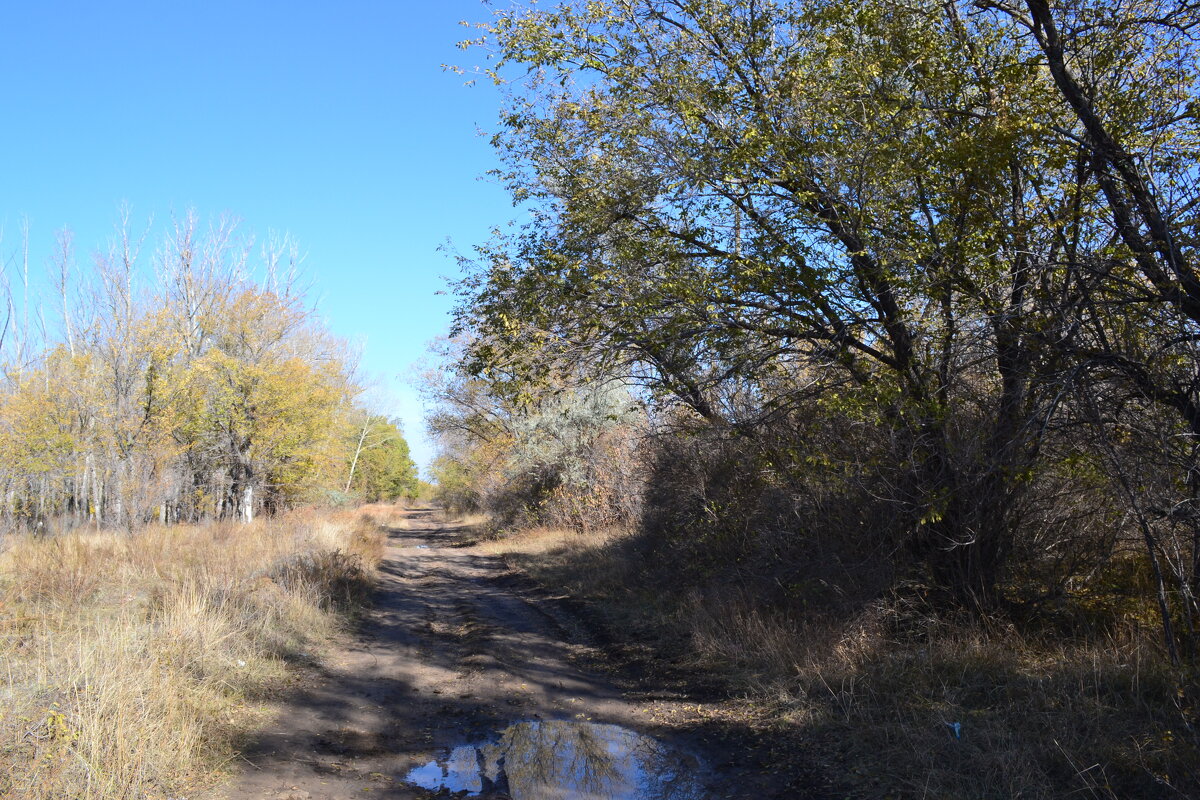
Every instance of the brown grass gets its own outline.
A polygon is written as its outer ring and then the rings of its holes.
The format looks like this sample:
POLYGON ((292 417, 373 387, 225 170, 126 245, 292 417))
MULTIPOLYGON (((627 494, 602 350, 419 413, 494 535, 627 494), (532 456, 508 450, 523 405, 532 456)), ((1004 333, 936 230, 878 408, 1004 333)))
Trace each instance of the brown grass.
POLYGON ((541 528, 481 545, 554 587, 594 601, 620 631, 633 632, 695 668, 720 671, 748 696, 742 712, 802 740, 833 765, 849 796, 879 798, 1145 798, 1200 797, 1200 751, 1187 701, 1197 692, 1196 678, 1166 664, 1149 633, 1131 624, 1102 636, 1067 640, 1020 631, 1010 624, 944 621, 894 598, 840 616, 766 611, 731 586, 689 589, 685 565, 645 563, 634 539, 616 530, 586 535, 541 528))
POLYGON ((224 524, 149 528, 135 534, 77 531, 46 539, 9 538, 0 554, 0 798, 157 798, 182 795, 208 782, 231 756, 234 739, 263 721, 254 702, 286 678, 289 661, 316 659, 345 616, 364 597, 382 553, 383 532, 366 517, 308 513, 248 525, 224 524))
POLYGON ((484 513, 451 513, 445 515, 444 520, 447 524, 466 529, 472 529, 485 538, 494 538, 495 534, 491 529, 491 519, 484 513))

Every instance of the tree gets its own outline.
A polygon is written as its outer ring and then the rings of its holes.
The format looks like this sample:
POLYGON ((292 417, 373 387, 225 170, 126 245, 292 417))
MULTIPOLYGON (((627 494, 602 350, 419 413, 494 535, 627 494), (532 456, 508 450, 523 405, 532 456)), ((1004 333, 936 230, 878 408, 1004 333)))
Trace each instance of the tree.
MULTIPOLYGON (((435 411, 428 419, 429 429, 441 446, 442 454, 432 467, 442 503, 461 510, 488 510, 497 525, 534 522, 583 529, 630 522, 638 503, 637 481, 641 467, 636 448, 646 434, 647 416, 626 382, 606 375, 562 372, 555 376, 553 386, 542 392, 520 398, 505 397, 483 380, 450 372, 437 372, 426 375, 425 392, 435 411)), ((462 342, 450 341, 441 354, 469 352, 462 342)))
POLYGON ((1196 261, 1196 208, 1200 203, 1200 176, 1196 168, 1200 145, 1197 89, 1200 10, 1194 4, 1169 0, 1103 0, 1074 4, 1029 0, 1023 3, 981 2, 979 15, 990 25, 1007 26, 1006 34, 1032 61, 1044 64, 1051 80, 1046 88, 1065 120, 1053 132, 1078 148, 1081 166, 1094 182, 1106 211, 1103 221, 1112 238, 1086 258, 1074 258, 1064 266, 1080 275, 1083 291, 1079 324, 1088 333, 1070 348, 1081 369, 1100 377, 1102 400, 1090 399, 1091 416, 1137 520, 1158 587, 1158 599, 1168 650, 1177 659, 1168 574, 1185 624, 1184 645, 1194 658, 1200 611, 1194 587, 1200 582, 1200 377, 1200 281, 1196 261), (1151 462, 1179 476, 1173 499, 1166 501, 1159 481, 1131 480, 1109 444, 1114 435, 1129 438, 1131 429, 1149 432, 1151 462), (1133 409, 1145 401, 1173 415, 1175 424, 1157 418, 1123 418, 1098 412, 1101 407, 1133 409))
POLYGON ((211 346, 190 364, 183 393, 187 405, 183 434, 189 449, 209 471, 221 476, 217 507, 225 513, 250 519, 258 506, 282 506, 309 487, 309 481, 320 472, 317 457, 334 434, 336 414, 350 389, 337 356, 338 344, 319 331, 308 330, 308 315, 294 298, 282 297, 271 292, 246 290, 232 298, 229 307, 219 309, 220 326, 214 329, 211 346))
POLYGON ((958 603, 989 607, 1019 525, 1022 502, 1067 370, 1060 344, 1075 335, 1062 321, 1073 277, 1056 267, 1064 247, 1091 245, 1095 217, 1077 210, 1092 190, 1080 170, 1078 147, 1052 134, 1065 114, 1046 98, 1038 68, 991 30, 985 47, 975 47, 954 6, 819 3, 778 5, 714 0, 658 3, 626 0, 501 11, 487 30, 499 58, 494 77, 521 63, 530 69, 495 141, 507 158, 513 196, 533 202, 535 219, 523 232, 481 250, 477 269, 460 284, 459 328, 475 335, 463 367, 500 389, 537 386, 558 363, 583 362, 642 381, 655 395, 686 406, 712 424, 753 436, 756 426, 816 393, 863 409, 894 432, 894 459, 905 466, 892 498, 908 521, 906 543, 958 603))
MULTIPOLYGON (((344 419, 359 413, 355 406, 354 361, 344 343, 329 334, 306 305, 293 271, 279 265, 288 248, 272 245, 264 251, 266 279, 254 282, 246 262, 251 248, 227 219, 202 232, 194 214, 175 224, 155 258, 156 275, 148 275, 140 255, 146 234, 134 234, 126 213, 108 250, 96 256, 95 272, 75 286, 68 281, 74 267, 69 233, 61 234, 52 265, 63 318, 61 342, 43 327, 40 341, 25 329, 6 346, 0 397, 0 508, 8 520, 38 526, 57 518, 132 528, 145 522, 220 516, 252 519, 257 512, 276 510, 319 495, 322 487, 341 487, 350 456, 341 435, 344 419)), ((404 459, 396 452, 385 466, 392 483, 379 491, 392 492, 404 459)), ((11 305, 9 318, 25 316, 11 305)))
POLYGON ((348 493, 353 487, 369 502, 392 501, 415 494, 417 489, 417 471, 398 421, 364 411, 362 415, 362 424, 354 436, 345 489, 348 493))

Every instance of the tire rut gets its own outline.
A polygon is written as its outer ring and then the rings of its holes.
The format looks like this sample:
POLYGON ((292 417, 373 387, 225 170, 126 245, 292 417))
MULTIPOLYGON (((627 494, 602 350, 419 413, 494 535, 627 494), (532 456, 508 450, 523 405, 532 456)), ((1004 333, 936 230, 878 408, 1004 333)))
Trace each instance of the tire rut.
MULTIPOLYGON (((459 795, 437 794, 404 781, 413 770, 448 757, 449 750, 465 742, 494 739, 496 731, 517 723, 555 725, 583 719, 670 739, 672 735, 652 722, 653 715, 669 712, 664 704, 632 701, 613 680, 579 665, 604 659, 582 623, 532 591, 498 559, 461 546, 454 529, 438 522, 431 511, 410 512, 403 529, 391 530, 373 607, 348 641, 302 680, 300 687, 278 705, 276 721, 244 748, 244 766, 226 787, 209 795, 212 800, 286 799, 303 800, 379 797, 412 800, 459 795)), ((668 741, 668 746, 696 750, 696 742, 668 741)))

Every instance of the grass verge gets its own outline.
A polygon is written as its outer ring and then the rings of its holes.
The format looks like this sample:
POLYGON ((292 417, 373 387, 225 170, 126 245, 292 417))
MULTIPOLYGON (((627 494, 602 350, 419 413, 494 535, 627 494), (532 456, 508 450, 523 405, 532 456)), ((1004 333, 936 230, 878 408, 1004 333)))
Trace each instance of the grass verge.
MULTIPOLYGON (((943 620, 897 597, 834 614, 801 609, 766 609, 734 585, 708 585, 689 576, 686 568, 656 561, 637 539, 617 530, 584 534, 552 529, 536 529, 478 545, 550 587, 589 602, 620 634, 653 644, 658 654, 724 676, 743 700, 710 711, 723 722, 772 728, 778 740, 800 741, 805 757, 824 763, 845 796, 868 798, 1200 798, 1200 751, 1194 707, 1187 705, 1198 689, 1195 675, 1166 664, 1149 631, 1133 622, 1093 637, 1024 632, 1011 623, 943 620)), ((798 752, 781 744, 779 752, 798 752)))
POLYGON ((148 528, 134 534, 76 531, 49 538, 9 537, 0 553, 0 797, 27 800, 180 797, 212 781, 233 756, 232 742, 264 721, 254 702, 286 680, 289 662, 317 660, 322 647, 366 598, 383 551, 384 533, 375 519, 387 509, 373 509, 370 514, 298 513, 245 525, 231 523, 148 528))

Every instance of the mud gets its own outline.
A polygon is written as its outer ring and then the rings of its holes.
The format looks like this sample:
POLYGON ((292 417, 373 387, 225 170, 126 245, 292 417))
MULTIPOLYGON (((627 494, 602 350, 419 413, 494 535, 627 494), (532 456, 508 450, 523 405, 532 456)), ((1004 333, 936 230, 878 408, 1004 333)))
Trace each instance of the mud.
POLYGON ((612 800, 703 800, 704 767, 694 756, 670 749, 657 740, 616 725, 562 720, 539 720, 514 723, 487 740, 459 745, 438 758, 408 772, 403 781, 431 790, 470 796, 509 796, 515 800, 589 800, 597 797, 612 800))
MULTIPOLYGON (((753 775, 755 760, 743 757, 740 738, 672 723, 696 705, 676 690, 657 693, 652 680, 634 688, 617 677, 587 624, 510 573, 500 560, 463 546, 455 530, 439 522, 433 511, 411 511, 406 530, 391 530, 374 606, 350 640, 281 703, 273 726, 245 746, 242 768, 227 786, 209 795, 212 800, 384 798, 485 797, 524 800, 573 796, 617 800, 776 797, 753 775), (588 764, 580 759, 589 751, 600 756, 588 764)), ((776 796, 808 797, 791 791, 776 796)))

